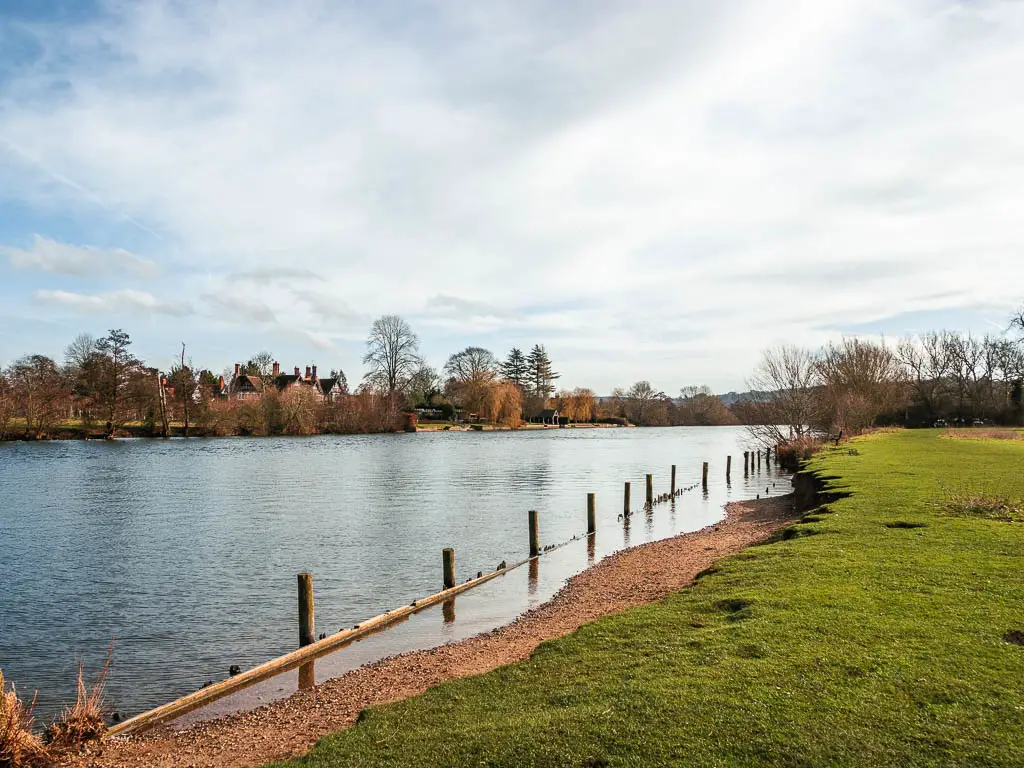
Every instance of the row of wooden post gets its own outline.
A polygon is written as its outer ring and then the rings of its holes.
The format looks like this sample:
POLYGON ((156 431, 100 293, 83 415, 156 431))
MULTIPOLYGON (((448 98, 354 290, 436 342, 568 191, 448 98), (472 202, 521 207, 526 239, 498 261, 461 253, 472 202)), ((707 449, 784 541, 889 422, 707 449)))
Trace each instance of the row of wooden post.
MULTIPOLYGON (((299 642, 300 648, 316 641, 312 574, 301 572, 298 576, 298 598, 299 642)), ((443 588, 447 590, 455 587, 455 549, 447 546, 442 552, 443 588)), ((537 510, 529 510, 528 517, 530 558, 534 558, 541 554, 537 510)), ((596 531, 596 494, 587 493, 587 535, 593 535, 596 531)), ((757 468, 761 463, 761 451, 744 451, 744 472, 754 469, 755 453, 757 468)), ((624 482, 623 516, 628 517, 631 513, 631 482, 624 482)), ((646 505, 650 507, 654 504, 653 474, 646 474, 646 505)), ((702 462, 702 487, 706 491, 708 487, 709 463, 702 462)), ((673 498, 676 494, 676 464, 671 466, 670 494, 673 498)), ((732 459, 730 454, 726 460, 726 480, 730 479, 732 459)), ((766 448, 764 454, 766 466, 770 460, 770 449, 766 448)))

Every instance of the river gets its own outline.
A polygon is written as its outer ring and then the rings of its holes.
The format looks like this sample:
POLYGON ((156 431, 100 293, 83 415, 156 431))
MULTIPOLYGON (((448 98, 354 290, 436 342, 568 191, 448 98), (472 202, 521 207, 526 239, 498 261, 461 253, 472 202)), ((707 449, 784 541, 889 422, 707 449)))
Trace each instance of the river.
MULTIPOLYGON (((527 510, 538 509, 541 545, 563 542, 586 532, 586 492, 597 493, 597 535, 589 552, 584 539, 545 554, 535 568, 523 567, 458 597, 455 606, 437 607, 316 662, 318 680, 387 655, 469 636, 506 622, 555 593, 573 573, 623 547, 701 528, 721 518, 726 500, 789 492, 789 479, 766 465, 745 478, 742 453, 749 446, 742 428, 581 429, 483 433, 475 432, 291 438, 78 441, 0 444, 0 668, 24 696, 38 690, 37 714, 44 722, 74 696, 77 664, 84 661, 88 675, 100 666, 113 640, 113 659, 107 689, 108 705, 126 717, 225 677, 231 664, 246 668, 297 647, 296 573, 310 570, 314 579, 318 632, 332 632, 440 589, 442 547, 455 547, 457 581, 527 556, 527 510), (711 462, 708 492, 697 487, 646 515, 643 511, 645 473, 654 473, 656 493, 668 492, 670 464, 678 465, 678 487, 699 484, 702 461, 711 462), (621 521, 623 482, 632 482, 633 518, 621 521), (733 455, 732 483, 725 481, 725 458, 733 455)), ((294 691, 295 672, 228 699, 194 718, 242 708, 294 691)))

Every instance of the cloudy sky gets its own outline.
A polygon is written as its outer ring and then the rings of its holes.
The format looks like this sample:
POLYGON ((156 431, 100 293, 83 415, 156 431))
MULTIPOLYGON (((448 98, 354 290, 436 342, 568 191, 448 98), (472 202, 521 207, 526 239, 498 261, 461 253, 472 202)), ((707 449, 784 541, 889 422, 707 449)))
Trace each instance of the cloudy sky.
POLYGON ((132 334, 137 355, 165 367, 184 340, 195 362, 216 371, 265 347, 288 368, 313 362, 359 379, 365 334, 374 316, 395 312, 409 319, 433 365, 470 343, 504 354, 511 345, 546 344, 564 383, 608 390, 644 377, 668 392, 703 382, 720 391, 741 388, 762 347, 782 341, 815 344, 846 334, 895 336, 936 327, 997 332, 1024 297, 1024 44, 1024 3, 865 0, 638 2, 335 2, 324 0, 5 0, 0 5, 0 365, 30 351, 58 357, 74 334, 122 327, 132 334))

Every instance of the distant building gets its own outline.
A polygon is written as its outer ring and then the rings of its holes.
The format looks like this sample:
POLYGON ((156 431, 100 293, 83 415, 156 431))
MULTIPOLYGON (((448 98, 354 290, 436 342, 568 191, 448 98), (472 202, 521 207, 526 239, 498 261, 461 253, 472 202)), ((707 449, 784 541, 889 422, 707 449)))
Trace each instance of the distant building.
POLYGON ((274 361, 271 376, 265 381, 261 376, 242 373, 240 363, 235 364, 233 378, 225 387, 222 380, 222 390, 226 390, 226 396, 233 400, 244 400, 262 397, 267 387, 272 387, 280 393, 297 387, 310 387, 321 400, 332 402, 345 393, 342 377, 318 378, 316 365, 307 365, 303 374, 298 366, 292 374, 281 374, 279 362, 274 361))

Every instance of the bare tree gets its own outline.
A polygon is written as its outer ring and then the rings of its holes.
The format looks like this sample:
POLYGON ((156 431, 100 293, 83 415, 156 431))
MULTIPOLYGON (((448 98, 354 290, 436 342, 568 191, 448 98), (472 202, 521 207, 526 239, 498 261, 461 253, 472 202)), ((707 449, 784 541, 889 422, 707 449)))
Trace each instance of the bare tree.
POLYGON ((404 388, 409 379, 423 362, 418 352, 418 338, 406 321, 395 315, 385 315, 374 321, 367 342, 367 351, 362 362, 370 367, 364 379, 370 384, 392 396, 404 388))
POLYGON ((665 394, 653 388, 649 381, 643 380, 635 383, 626 391, 626 412, 629 419, 639 426, 649 424, 651 407, 660 400, 665 399, 665 394))
POLYGON ((66 379, 53 360, 41 355, 31 355, 18 360, 9 369, 8 374, 14 397, 15 411, 26 421, 26 433, 30 435, 41 436, 49 432, 62 416, 69 394, 66 379))
POLYGON ((491 388, 498 380, 498 364, 491 351, 478 347, 468 347, 463 350, 450 356, 444 369, 449 378, 446 383, 446 392, 453 401, 472 412, 479 413, 485 411, 491 388))
POLYGON ((248 375, 257 375, 266 383, 273 374, 274 357, 269 351, 263 350, 254 355, 245 365, 242 372, 248 375))
POLYGON ((186 361, 186 346, 183 341, 179 361, 172 369, 170 380, 173 386, 174 398, 181 415, 183 423, 183 431, 186 438, 190 437, 191 418, 191 411, 199 385, 194 372, 191 360, 186 361))
POLYGON ((7 372, 0 370, 0 440, 6 439, 9 425, 15 409, 15 396, 13 384, 7 372))
POLYGON ((828 344, 821 352, 816 363, 817 371, 824 389, 823 415, 824 419, 821 425, 832 433, 856 433, 874 425, 880 415, 891 412, 906 401, 901 399, 903 371, 895 355, 886 345, 856 338, 844 338, 841 342, 828 344))
POLYGON ((938 417, 941 409, 941 401, 951 367, 950 348, 947 342, 948 332, 928 332, 915 337, 903 339, 899 342, 896 353, 898 359, 906 372, 913 395, 924 409, 926 417, 930 421, 938 417))
POLYGON ((749 382, 750 389, 767 393, 749 404, 748 429, 753 437, 763 444, 773 445, 788 439, 790 433, 797 438, 808 436, 820 422, 821 398, 816 388, 819 383, 815 356, 805 348, 785 345, 767 349, 749 382))

